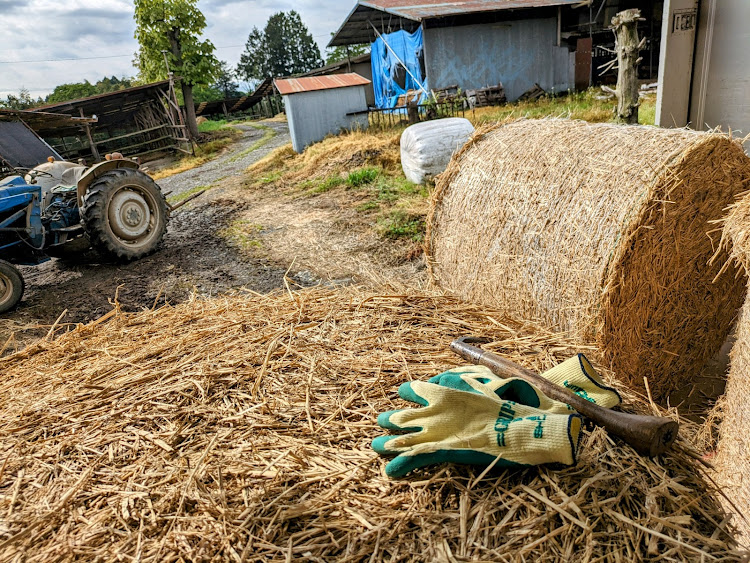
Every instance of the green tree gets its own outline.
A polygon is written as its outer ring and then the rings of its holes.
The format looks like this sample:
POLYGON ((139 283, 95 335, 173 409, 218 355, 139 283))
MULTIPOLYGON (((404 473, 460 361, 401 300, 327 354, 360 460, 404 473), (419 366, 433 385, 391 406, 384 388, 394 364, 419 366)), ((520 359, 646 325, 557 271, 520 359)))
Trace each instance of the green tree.
POLYGON ((99 94, 114 92, 134 86, 132 79, 123 77, 121 80, 113 76, 111 77, 105 77, 93 84, 86 80, 80 83, 69 83, 56 86, 52 93, 47 96, 45 100, 48 103, 59 103, 71 100, 75 100, 99 94))
POLYGON ((5 100, 0 99, 0 108, 19 110, 23 110, 30 109, 37 106, 42 105, 43 101, 40 97, 36 101, 30 96, 30 92, 25 88, 21 88, 18 95, 8 94, 5 100))
POLYGON ((249 34, 245 49, 241 56, 237 69, 237 76, 244 80, 261 80, 271 77, 280 77, 307 72, 324 64, 318 47, 298 13, 292 10, 287 13, 279 12, 271 16, 262 32, 255 27, 249 34))
POLYGON ((98 93, 107 93, 119 91, 134 86, 132 79, 123 77, 121 80, 114 76, 110 77, 105 77, 98 81, 97 81, 95 85, 98 93))
POLYGON ((225 61, 221 61, 221 70, 215 83, 211 87, 222 92, 223 99, 242 96, 240 95, 244 94, 240 91, 239 86, 234 80, 234 74, 225 61))
MULTIPOLYGON (((340 46, 332 47, 326 49, 326 64, 331 64, 347 60, 347 57, 353 58, 370 52, 370 48, 369 44, 355 44, 357 45, 340 46), (348 54, 347 51, 347 46, 348 48, 348 54)), ((333 32, 330 36, 334 36, 333 32)))
POLYGON ((194 103, 199 104, 203 102, 209 102, 223 100, 224 96, 221 90, 213 86, 197 85, 193 87, 193 95, 194 103))
POLYGON ((205 17, 197 7, 197 0, 135 0, 136 37, 140 47, 134 62, 139 70, 139 76, 145 81, 150 82, 166 78, 167 74, 162 51, 166 51, 170 69, 180 78, 188 128, 193 136, 198 135, 192 89, 196 85, 207 85, 212 83, 220 72, 220 63, 214 55, 214 46, 210 41, 199 39, 206 26, 205 17))
POLYGON ((56 86, 52 93, 47 96, 46 102, 51 103, 58 103, 87 97, 100 93, 97 89, 95 85, 93 85, 86 79, 83 83, 69 83, 56 86))

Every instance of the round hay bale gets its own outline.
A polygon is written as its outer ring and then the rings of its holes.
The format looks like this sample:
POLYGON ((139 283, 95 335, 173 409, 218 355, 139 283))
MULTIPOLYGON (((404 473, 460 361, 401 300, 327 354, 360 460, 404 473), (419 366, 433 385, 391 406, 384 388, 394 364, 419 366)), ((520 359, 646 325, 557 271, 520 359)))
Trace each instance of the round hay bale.
MULTIPOLYGON (((721 401, 722 419, 715 465, 718 471, 718 481, 725 490, 727 496, 732 502, 725 502, 727 509, 738 514, 734 522, 740 533, 740 541, 750 548, 750 375, 750 286, 739 316, 735 333, 735 341, 730 356, 730 366, 725 393, 721 401)), ((724 223, 722 246, 730 248, 732 258, 739 264, 746 274, 750 274, 750 196, 746 196, 733 206, 724 223)))
POLYGON ((579 343, 597 344, 601 361, 613 369, 621 380, 642 388, 645 376, 658 400, 690 379, 722 345, 744 296, 743 283, 730 272, 714 281, 720 266, 708 266, 718 235, 712 221, 721 218, 723 209, 750 186, 750 160, 737 142, 722 134, 551 119, 518 121, 478 131, 438 180, 427 222, 426 253, 433 281, 467 301, 488 305, 571 334, 579 343))

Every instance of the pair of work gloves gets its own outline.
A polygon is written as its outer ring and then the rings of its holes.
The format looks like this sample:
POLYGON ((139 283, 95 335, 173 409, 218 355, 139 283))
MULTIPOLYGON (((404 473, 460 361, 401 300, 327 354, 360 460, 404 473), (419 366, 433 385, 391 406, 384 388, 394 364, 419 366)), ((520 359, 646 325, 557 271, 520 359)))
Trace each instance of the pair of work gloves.
MULTIPOLYGON (((374 451, 385 456, 396 456, 386 466, 386 474, 397 479, 417 468, 445 462, 501 467, 529 466, 548 463, 574 464, 582 425, 582 417, 568 405, 549 398, 531 384, 519 378, 500 378, 484 366, 470 365, 449 370, 428 380, 408 382, 401 385, 398 392, 403 399, 419 404, 424 408, 394 410, 378 415, 378 424, 385 429, 403 432, 403 434, 377 437, 372 444, 374 451)), ((617 391, 606 385, 582 353, 541 374, 545 378, 602 407, 610 408, 619 404, 621 399, 617 391)))

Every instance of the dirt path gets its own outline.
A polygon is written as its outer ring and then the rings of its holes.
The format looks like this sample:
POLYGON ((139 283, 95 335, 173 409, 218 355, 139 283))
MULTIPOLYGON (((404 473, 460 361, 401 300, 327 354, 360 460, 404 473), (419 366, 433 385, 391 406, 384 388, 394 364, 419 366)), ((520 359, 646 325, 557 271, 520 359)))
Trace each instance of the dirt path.
POLYGON ((286 123, 267 121, 254 126, 241 124, 236 127, 244 131, 241 139, 232 145, 231 150, 219 157, 199 167, 159 180, 159 185, 165 193, 170 192, 170 198, 200 186, 219 188, 235 179, 242 177, 245 169, 250 165, 278 147, 290 142, 288 127, 286 123))
POLYGON ((249 256, 229 245, 218 234, 247 204, 223 196, 226 185, 236 185, 246 167, 275 148, 289 142, 288 128, 285 123, 267 122, 262 129, 243 125, 244 136, 220 157, 202 166, 158 181, 163 191, 177 194, 202 186, 213 186, 209 192, 177 212, 170 222, 162 247, 153 255, 128 264, 106 264, 84 260, 77 263, 54 259, 35 267, 21 267, 27 285, 25 295, 18 308, 0 318, 0 348, 13 331, 21 341, 36 337, 47 329, 42 328, 32 329, 36 325, 50 325, 67 310, 60 323, 88 322, 109 311, 116 296, 125 310, 137 310, 158 303, 182 301, 194 291, 204 295, 217 294, 231 288, 245 287, 262 293, 282 285, 287 264, 274 264, 265 258, 249 256), (259 141, 271 133, 275 134, 258 148, 259 141))

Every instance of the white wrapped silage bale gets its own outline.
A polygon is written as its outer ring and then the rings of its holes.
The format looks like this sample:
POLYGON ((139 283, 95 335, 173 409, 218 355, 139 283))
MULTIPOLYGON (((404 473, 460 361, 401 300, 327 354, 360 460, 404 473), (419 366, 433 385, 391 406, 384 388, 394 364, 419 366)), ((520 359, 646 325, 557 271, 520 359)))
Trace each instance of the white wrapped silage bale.
POLYGON ((462 147, 468 140, 474 131, 472 124, 466 118, 445 118, 416 124, 408 127, 403 133, 400 140, 401 162, 405 176, 412 182, 419 184, 443 172, 446 168, 454 152, 462 147))

